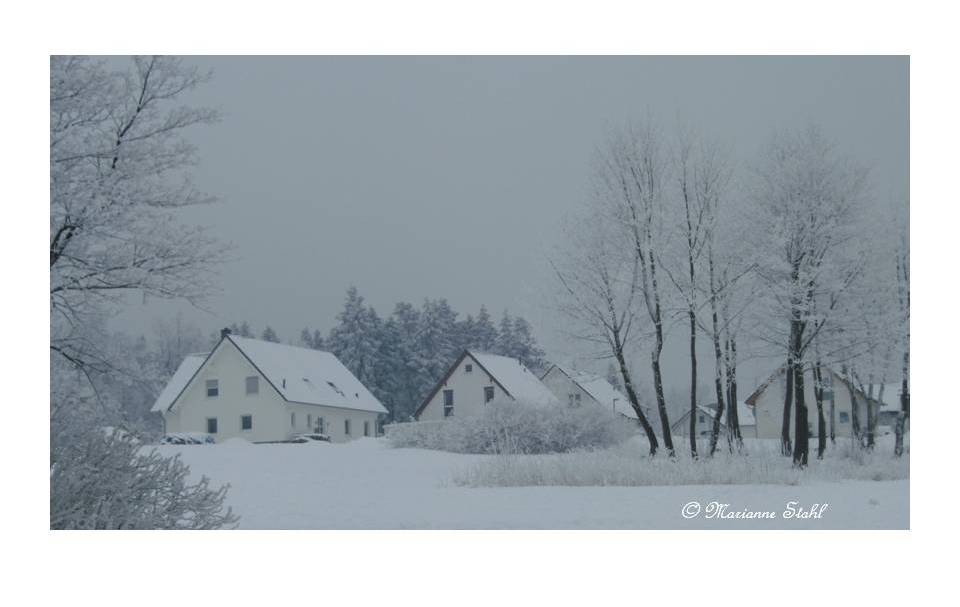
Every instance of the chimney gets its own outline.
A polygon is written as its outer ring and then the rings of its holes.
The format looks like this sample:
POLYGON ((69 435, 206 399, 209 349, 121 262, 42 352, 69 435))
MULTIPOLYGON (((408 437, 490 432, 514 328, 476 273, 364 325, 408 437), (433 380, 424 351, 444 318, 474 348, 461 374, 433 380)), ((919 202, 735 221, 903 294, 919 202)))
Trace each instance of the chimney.
POLYGON ((230 329, 225 327, 226 328, 221 329, 220 333, 221 335, 221 339, 222 339, 231 334, 231 330, 230 329))

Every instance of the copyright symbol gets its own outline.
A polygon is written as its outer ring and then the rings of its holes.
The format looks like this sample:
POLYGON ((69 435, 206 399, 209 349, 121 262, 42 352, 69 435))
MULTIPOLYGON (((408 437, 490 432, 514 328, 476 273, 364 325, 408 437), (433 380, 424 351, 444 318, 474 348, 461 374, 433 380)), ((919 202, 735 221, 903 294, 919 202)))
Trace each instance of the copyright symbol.
POLYGON ((695 501, 692 501, 687 503, 682 507, 681 512, 682 516, 687 519, 695 518, 700 514, 701 510, 701 506, 699 502, 695 501))

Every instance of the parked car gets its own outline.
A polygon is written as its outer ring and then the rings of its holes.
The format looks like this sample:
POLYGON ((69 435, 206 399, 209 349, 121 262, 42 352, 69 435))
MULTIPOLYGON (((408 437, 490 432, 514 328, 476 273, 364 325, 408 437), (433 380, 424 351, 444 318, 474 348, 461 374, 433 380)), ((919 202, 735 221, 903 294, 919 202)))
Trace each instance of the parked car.
POLYGON ((165 445, 186 445, 209 444, 215 444, 215 439, 211 434, 201 433, 169 433, 161 437, 160 444, 165 445))

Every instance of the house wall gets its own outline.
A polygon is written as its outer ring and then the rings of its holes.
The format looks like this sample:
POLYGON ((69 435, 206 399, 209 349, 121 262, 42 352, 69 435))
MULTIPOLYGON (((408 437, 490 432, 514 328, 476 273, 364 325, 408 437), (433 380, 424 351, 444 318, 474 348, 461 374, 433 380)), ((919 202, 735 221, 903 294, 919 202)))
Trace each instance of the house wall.
MULTIPOLYGON (((713 417, 702 411, 698 410, 697 414, 696 429, 696 434, 698 438, 708 436, 712 433, 713 417)), ((683 437, 689 437, 689 412, 683 416, 683 417, 672 424, 671 429, 672 434, 683 437)))
POLYGON ((281 440, 287 438, 287 428, 284 422, 284 401, 238 349, 228 340, 224 340, 206 363, 189 383, 174 405, 174 411, 164 413, 165 432, 206 432, 208 418, 218 418, 218 431, 215 436, 217 442, 238 437, 254 442, 260 441, 281 440), (260 376, 258 394, 247 395, 245 381, 248 376, 260 376), (206 380, 218 379, 219 396, 209 398, 206 394, 206 380), (249 431, 240 430, 241 415, 253 415, 253 428, 249 431))
POLYGON ((556 367, 552 367, 540 381, 557 397, 561 404, 565 405, 590 404, 597 406, 601 406, 591 395, 584 390, 564 373, 556 367), (579 394, 579 401, 575 398, 579 394))
POLYGON ((316 431, 318 418, 323 418, 323 433, 329 435, 332 442, 346 442, 364 436, 364 421, 368 424, 369 437, 376 437, 376 427, 378 413, 332 407, 295 403, 285 403, 285 420, 288 436, 316 431), (350 435, 345 433, 345 420, 350 420, 350 435))
POLYGON ((206 432, 208 418, 215 417, 218 421, 218 430, 215 436, 217 442, 238 437, 254 442, 286 440, 294 435, 313 431, 317 416, 324 417, 325 431, 335 443, 363 436, 363 421, 369 422, 370 436, 375 436, 377 413, 331 407, 286 402, 236 347, 231 341, 225 339, 188 385, 176 403, 173 411, 164 413, 165 432, 206 432), (246 395, 246 377, 259 376, 259 394, 246 395), (206 397, 206 382, 209 378, 219 380, 219 393, 217 397, 206 397), (242 415, 253 415, 253 429, 248 431, 241 430, 242 415), (344 419, 351 419, 351 435, 345 435, 344 419), (290 425, 293 412, 295 424, 290 425), (311 424, 307 425, 308 414, 311 424))
MULTIPOLYGON (((757 438, 780 438, 783 418, 783 408, 786 386, 784 374, 780 374, 761 394, 755 404, 756 430, 757 438)), ((828 390, 833 390, 834 423, 834 433, 837 438, 852 437, 851 399, 847 387, 836 374, 830 373, 824 376, 830 378, 832 385, 828 390)), ((808 423, 812 438, 817 436, 818 422, 812 369, 804 373, 804 397, 808 410, 808 423)), ((831 402, 825 397, 823 407, 829 436, 831 419, 831 402)), ((859 400, 859 408, 861 429, 866 427, 866 407, 861 396, 859 400)), ((791 406, 791 436, 794 432, 795 409, 791 406)))
POLYGON ((444 390, 452 389, 454 393, 454 406, 453 415, 459 417, 478 416, 486 405, 484 397, 484 388, 490 386, 494 388, 494 401, 510 398, 493 380, 491 376, 470 356, 465 356, 419 415, 418 420, 424 421, 444 419, 443 405, 444 401, 444 390), (466 372, 467 364, 472 366, 472 372, 466 372))

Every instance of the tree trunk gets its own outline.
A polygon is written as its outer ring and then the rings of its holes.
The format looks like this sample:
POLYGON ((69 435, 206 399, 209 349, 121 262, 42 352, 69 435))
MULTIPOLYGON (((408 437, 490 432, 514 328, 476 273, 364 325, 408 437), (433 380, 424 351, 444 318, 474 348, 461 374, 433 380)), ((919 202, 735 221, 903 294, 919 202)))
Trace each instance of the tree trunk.
POLYGON ((781 440, 781 454, 788 457, 792 451, 790 433, 790 427, 791 407, 793 394, 794 365, 792 356, 788 356, 785 371, 785 381, 786 385, 782 423, 781 440))
POLYGON ((648 439, 651 457, 655 455, 659 445, 654 432, 641 407, 626 363, 621 344, 615 343, 615 356, 617 360, 623 380, 624 387, 631 405, 637 415, 639 423, 643 429, 648 439))
POLYGON ((717 291, 715 281, 713 252, 711 247, 708 251, 708 258, 712 335, 715 359, 715 368, 714 379, 717 409, 713 420, 710 445, 710 455, 713 456, 716 450, 724 408, 723 377, 723 357, 720 342, 720 335, 717 300, 717 291))
POLYGON ((844 379, 848 392, 851 406, 851 424, 852 440, 858 447, 862 447, 860 422, 859 419, 859 403, 856 394, 856 390, 854 386, 852 376, 844 365, 843 369, 844 379))
POLYGON ((814 367, 815 383, 815 394, 818 417, 818 444, 817 459, 823 459, 826 446, 826 422, 823 410, 823 387, 821 362, 818 359, 814 367))
POLYGON ((656 340, 651 363, 654 379, 654 386, 662 429, 662 437, 669 456, 674 457, 675 453, 664 394, 660 361, 663 345, 663 338, 662 315, 658 287, 655 270, 656 264, 653 250, 650 250, 648 256, 651 281, 651 287, 654 303, 654 313, 653 318, 655 329, 655 336, 656 340))
POLYGON ((794 365, 795 417, 795 436, 793 458, 794 465, 801 468, 806 467, 808 463, 809 441, 807 408, 805 403, 803 369, 802 361, 795 361, 794 365))
POLYGON ((895 455, 898 457, 902 456, 904 449, 904 441, 905 425, 909 415, 909 387, 908 383, 909 371, 909 351, 905 351, 903 359, 901 390, 900 398, 901 406, 901 411, 899 412, 896 424, 895 449, 895 455))
MULTIPOLYGON (((696 345, 696 317, 692 304, 689 310, 690 338, 691 378, 690 414, 689 427, 689 438, 691 454, 694 459, 698 458, 697 449, 696 424, 697 404, 697 368, 696 345)), ((691 261, 691 280, 693 273, 693 266, 691 261)))

